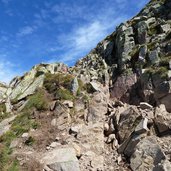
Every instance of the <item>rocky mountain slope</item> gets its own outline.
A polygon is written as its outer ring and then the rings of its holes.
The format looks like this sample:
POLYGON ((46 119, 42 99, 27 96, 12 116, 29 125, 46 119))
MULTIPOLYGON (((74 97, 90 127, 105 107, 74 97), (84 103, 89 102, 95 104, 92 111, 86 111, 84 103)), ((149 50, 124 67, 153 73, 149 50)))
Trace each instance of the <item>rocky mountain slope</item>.
POLYGON ((48 64, 40 64, 32 68, 33 69, 21 77, 14 78, 8 86, 0 82, 0 170, 5 171, 104 171, 171 171, 171 144, 171 130, 170 126, 171 122, 171 0, 151 0, 139 14, 130 20, 118 26, 115 32, 108 36, 101 42, 85 57, 77 62, 75 66, 70 68, 65 65, 60 63, 48 64))

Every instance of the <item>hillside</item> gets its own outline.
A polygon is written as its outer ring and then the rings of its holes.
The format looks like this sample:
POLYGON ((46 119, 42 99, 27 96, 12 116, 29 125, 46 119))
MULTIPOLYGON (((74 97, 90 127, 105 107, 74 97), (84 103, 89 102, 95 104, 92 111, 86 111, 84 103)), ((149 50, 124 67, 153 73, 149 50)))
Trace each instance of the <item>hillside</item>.
POLYGON ((171 130, 170 126, 171 114, 171 0, 151 0, 140 12, 139 14, 128 21, 119 25, 113 33, 109 35, 102 41, 86 56, 78 61, 74 67, 69 67, 62 63, 42 64, 35 66, 21 77, 15 77, 8 86, 0 82, 0 171, 7 171, 112 171, 171 171, 171 165, 170 159, 171 130))

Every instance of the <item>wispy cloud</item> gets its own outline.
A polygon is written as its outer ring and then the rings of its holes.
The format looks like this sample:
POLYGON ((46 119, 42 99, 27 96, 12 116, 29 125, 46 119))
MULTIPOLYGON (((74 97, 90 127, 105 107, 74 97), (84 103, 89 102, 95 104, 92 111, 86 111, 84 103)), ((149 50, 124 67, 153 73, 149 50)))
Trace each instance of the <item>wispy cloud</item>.
MULTIPOLYGON (((76 17, 79 12, 79 17, 83 16, 83 19, 87 17, 88 21, 87 21, 83 24, 78 24, 73 27, 71 31, 67 34, 62 34, 58 36, 58 40, 57 42, 58 46, 63 47, 64 53, 60 56, 57 57, 57 59, 53 58, 54 62, 56 60, 68 63, 70 64, 74 62, 79 58, 84 55, 89 51, 96 46, 97 43, 107 36, 110 32, 114 31, 115 27, 119 24, 124 21, 129 17, 124 14, 118 16, 114 8, 112 7, 106 6, 105 8, 101 9, 96 13, 86 14, 85 13, 86 10, 85 7, 76 7, 69 10, 69 8, 65 7, 66 11, 64 12, 69 11, 71 15, 68 16, 76 17), (88 16, 91 15, 90 17, 88 16)), ((61 13, 62 13, 61 9, 56 7, 55 5, 55 10, 61 13)), ((91 9, 91 11, 95 11, 95 9, 91 9)), ((53 46, 51 49, 55 49, 53 46)))
POLYGON ((0 65, 0 81, 2 82, 9 83, 12 79, 13 78, 18 75, 20 75, 20 72, 16 70, 16 66, 9 61, 5 60, 6 59, 2 60, 1 58, 0 65))
POLYGON ((24 36, 32 34, 35 30, 37 28, 34 26, 26 26, 22 28, 21 28, 17 34, 17 36, 21 37, 24 36))
POLYGON ((2 0, 0 1, 6 5, 12 0, 2 0))

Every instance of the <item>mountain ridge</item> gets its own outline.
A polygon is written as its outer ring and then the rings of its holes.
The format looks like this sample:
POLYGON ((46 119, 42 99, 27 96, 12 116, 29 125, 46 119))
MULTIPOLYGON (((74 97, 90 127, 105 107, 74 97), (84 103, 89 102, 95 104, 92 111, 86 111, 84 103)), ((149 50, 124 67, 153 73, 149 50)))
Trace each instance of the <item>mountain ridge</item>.
POLYGON ((35 66, 28 72, 21 77, 17 77, 12 80, 8 86, 0 84, 0 131, 2 135, 0 138, 0 151, 2 155, 0 158, 0 170, 5 171, 9 169, 15 170, 30 171, 34 170, 41 171, 58 171, 65 170, 82 171, 89 170, 94 171, 101 170, 140 171, 144 170, 163 171, 171 171, 170 152, 171 133, 170 125, 171 109, 170 105, 171 99, 171 10, 171 2, 168 0, 151 0, 137 15, 128 21, 119 25, 114 32, 101 41, 88 55, 78 61, 73 67, 69 67, 62 63, 44 64, 40 64, 35 66), (14 151, 9 153, 10 149, 14 151))

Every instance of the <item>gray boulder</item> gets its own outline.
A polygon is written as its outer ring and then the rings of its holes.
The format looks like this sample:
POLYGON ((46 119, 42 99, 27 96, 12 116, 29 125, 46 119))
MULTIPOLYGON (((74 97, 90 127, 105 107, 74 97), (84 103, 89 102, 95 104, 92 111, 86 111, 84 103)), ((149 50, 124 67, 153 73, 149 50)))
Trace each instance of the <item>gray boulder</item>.
POLYGON ((71 148, 67 147, 69 148, 63 148, 55 149, 52 151, 45 153, 45 156, 42 158, 41 163, 45 165, 45 167, 49 167, 48 168, 53 170, 54 171, 80 171, 79 167, 79 163, 77 158, 76 157, 76 153, 74 149, 75 148, 71 148))
POLYGON ((134 171, 142 171, 146 170, 150 171, 152 170, 160 163, 165 159, 165 156, 160 147, 157 143, 156 138, 154 136, 150 136, 148 137, 147 137, 142 140, 137 144, 136 149, 132 156, 131 157, 131 161, 130 159, 131 165, 131 169, 134 171))

